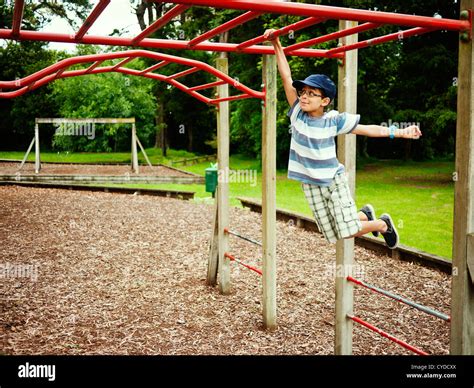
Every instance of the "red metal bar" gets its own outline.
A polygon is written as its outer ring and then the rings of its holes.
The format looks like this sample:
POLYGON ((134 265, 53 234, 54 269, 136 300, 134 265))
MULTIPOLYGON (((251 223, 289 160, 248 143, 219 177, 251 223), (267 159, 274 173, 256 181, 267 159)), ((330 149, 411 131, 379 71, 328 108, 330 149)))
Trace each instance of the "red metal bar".
POLYGON ((127 63, 128 63, 135 59, 134 57, 129 57, 131 58, 125 58, 125 59, 121 61, 117 64, 113 66, 112 67, 113 70, 115 70, 119 68, 120 67, 121 67, 127 63))
POLYGON ((102 60, 94 62, 94 63, 87 69, 85 73, 89 73, 98 66, 102 64, 104 61, 102 60))
POLYGON ((242 260, 237 259, 229 253, 225 252, 224 255, 224 256, 228 258, 232 261, 236 261, 239 264, 259 274, 260 275, 262 275, 262 271, 241 261, 242 260))
POLYGON ((429 354, 391 335, 361 319, 357 317, 348 315, 348 318, 375 332, 391 341, 396 343, 409 350, 417 354, 422 355, 429 355, 429 354))
POLYGON ((283 50, 286 53, 305 47, 311 46, 339 38, 358 33, 376 28, 380 26, 380 24, 372 23, 365 23, 354 27, 342 30, 322 36, 288 46, 283 50))
POLYGON ((240 95, 232 96, 214 99, 210 102, 213 104, 217 104, 216 105, 221 102, 229 101, 233 101, 243 99, 251 98, 253 97, 247 94, 242 94, 240 95))
POLYGON ((188 47, 192 47, 201 42, 209 39, 217 35, 227 31, 233 28, 249 21, 261 15, 263 12, 257 12, 249 11, 207 32, 193 39, 188 43, 188 47))
POLYGON ((19 80, 9 81, 0 81, 0 88, 5 89, 18 89, 12 92, 6 92, 0 93, 0 98, 12 98, 23 94, 27 91, 29 86, 34 83, 31 89, 33 90, 45 84, 54 80, 61 69, 80 64, 94 62, 94 64, 88 68, 79 70, 65 71, 56 78, 63 78, 82 75, 103 73, 113 71, 121 72, 125 74, 142 76, 166 82, 174 86, 196 98, 206 103, 212 103, 213 100, 208 98, 180 83, 174 79, 166 76, 149 72, 121 67, 111 66, 97 68, 98 64, 104 61, 122 58, 128 58, 145 57, 156 60, 176 63, 194 68, 205 71, 225 82, 251 97, 263 99, 265 93, 251 89, 240 83, 236 84, 234 79, 205 63, 190 59, 184 58, 142 50, 129 50, 131 51, 105 53, 68 58, 24 78, 19 80))
POLYGON ((197 86, 189 88, 190 91, 195 91, 202 90, 218 86, 226 84, 226 82, 224 81, 216 81, 214 82, 197 86))
POLYGON ((62 68, 64 69, 60 69, 55 75, 54 79, 60 78, 62 74, 66 69, 67 68, 62 68))
POLYGON ((445 30, 464 31, 470 29, 470 21, 438 18, 405 14, 365 10, 342 7, 317 5, 292 2, 282 2, 258 0, 172 0, 168 0, 169 3, 212 7, 230 9, 234 9, 303 16, 313 16, 327 19, 344 20, 351 20, 361 22, 370 22, 382 24, 391 24, 403 26, 422 27, 445 30))
POLYGON ((15 3, 13 16, 12 27, 12 32, 11 34, 13 38, 17 38, 19 35, 20 30, 23 17, 24 7, 24 0, 16 0, 15 3))
MULTIPOLYGON (((112 36, 100 36, 86 35, 79 41, 67 34, 53 33, 46 32, 21 30, 17 39, 24 40, 75 43, 116 46, 131 46, 133 41, 129 38, 112 36)), ((189 49, 187 45, 188 41, 160 39, 145 39, 135 45, 144 48, 183 50, 189 49)), ((211 51, 218 52, 236 52, 237 44, 227 43, 210 43, 202 42, 193 47, 193 50, 211 51)), ((328 57, 328 50, 300 49, 291 53, 291 55, 306 57, 328 57)), ((274 54, 274 47, 266 46, 251 46, 241 50, 238 52, 249 54, 274 54)), ((4 29, 0 29, 0 39, 12 39, 11 34, 13 30, 4 29)), ((334 58, 343 58, 345 54, 336 54, 330 56, 334 58)))
POLYGON ((168 23, 172 19, 187 10, 190 6, 181 5, 177 5, 167 12, 162 17, 158 19, 147 28, 134 38, 132 40, 130 44, 135 45, 142 41, 143 39, 162 27, 168 23))
MULTIPOLYGON (((297 31, 307 27, 321 22, 326 20, 322 18, 310 17, 305 19, 276 30, 273 34, 274 38, 288 33, 291 31, 297 31)), ((266 40, 262 34, 261 36, 245 41, 241 43, 237 46, 237 50, 241 50, 247 47, 264 42, 266 40)))
POLYGON ((83 37, 92 26, 97 19, 102 13, 108 5, 109 4, 111 0, 100 0, 91 13, 87 18, 75 36, 75 39, 79 40, 83 38, 83 37))
POLYGON ((153 65, 142 71, 142 73, 146 73, 151 72, 168 64, 170 63, 167 61, 162 61, 158 63, 154 65, 153 65))
POLYGON ((339 47, 329 50, 328 54, 337 54, 343 52, 375 45, 399 39, 403 39, 411 36, 424 34, 433 31, 433 30, 425 28, 415 28, 406 30, 367 40, 359 42, 349 45, 339 47))
POLYGON ((420 304, 413 301, 391 292, 383 289, 379 287, 374 286, 363 281, 356 279, 351 276, 347 276, 347 280, 352 282, 360 286, 387 297, 414 308, 425 313, 436 317, 444 320, 448 322, 450 321, 450 317, 447 315, 420 304))
POLYGON ((143 73, 137 70, 126 68, 120 68, 116 71, 129 75, 142 76, 148 78, 154 79, 156 80, 165 82, 178 89, 186 93, 204 103, 209 104, 213 101, 210 98, 206 97, 195 91, 190 91, 188 87, 177 81, 173 79, 169 79, 165 76, 160 74, 152 73, 143 73))
MULTIPOLYGON (((229 228, 224 228, 224 232, 230 234, 231 234, 244 240, 247 241, 256 245, 262 246, 262 243, 258 241, 251 238, 247 237, 235 232, 228 229, 229 228)), ((225 101, 229 98, 235 99, 244 98, 245 98, 246 95, 242 95, 240 96, 233 96, 220 99, 219 100, 218 102, 225 101)))
POLYGON ((168 76, 167 79, 176 79, 196 72, 200 70, 200 69, 196 67, 193 67, 191 68, 178 73, 168 76))
MULTIPOLYGON (((167 80, 166 77, 158 74, 150 73, 144 74, 138 70, 121 67, 114 71, 129 75, 136 76, 140 76, 166 82, 199 100, 207 104, 212 103, 212 100, 196 92, 191 91, 185 86, 174 80, 167 80)), ((48 75, 33 84, 11 92, 0 92, 0 98, 12 98, 20 96, 31 90, 34 90, 46 84, 55 80, 55 75, 48 75)), ((65 78, 74 77, 91 74, 99 74, 113 71, 111 66, 106 66, 108 67, 96 68, 86 74, 87 69, 67 71, 63 72, 59 78, 65 78)))

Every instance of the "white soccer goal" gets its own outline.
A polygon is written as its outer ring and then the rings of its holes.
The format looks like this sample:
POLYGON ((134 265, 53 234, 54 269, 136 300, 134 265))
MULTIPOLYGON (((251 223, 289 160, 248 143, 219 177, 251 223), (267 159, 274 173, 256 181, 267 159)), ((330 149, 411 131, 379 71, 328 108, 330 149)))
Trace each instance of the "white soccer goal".
POLYGON ((145 158, 148 165, 152 168, 152 165, 143 147, 136 134, 136 129, 135 118, 100 118, 82 119, 76 118, 72 119, 64 118, 35 118, 35 134, 31 142, 19 167, 19 170, 21 170, 27 159, 34 145, 35 145, 35 173, 39 173, 41 169, 40 147, 39 138, 39 124, 52 124, 60 126, 63 126, 67 124, 72 124, 78 128, 82 128, 78 126, 93 124, 132 124, 132 134, 131 147, 132 157, 131 166, 134 173, 139 173, 137 143, 140 148, 145 158))

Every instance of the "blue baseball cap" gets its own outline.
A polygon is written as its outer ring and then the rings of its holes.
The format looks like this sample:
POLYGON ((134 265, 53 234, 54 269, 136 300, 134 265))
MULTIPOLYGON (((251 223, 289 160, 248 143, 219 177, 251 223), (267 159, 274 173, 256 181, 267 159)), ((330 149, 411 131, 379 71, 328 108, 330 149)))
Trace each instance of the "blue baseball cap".
POLYGON ((305 85, 313 88, 317 88, 323 91, 326 97, 330 97, 331 101, 335 98, 336 94, 336 86, 330 78, 325 75, 321 74, 313 74, 302 80, 297 80, 293 81, 292 86, 297 89, 302 89, 305 85))

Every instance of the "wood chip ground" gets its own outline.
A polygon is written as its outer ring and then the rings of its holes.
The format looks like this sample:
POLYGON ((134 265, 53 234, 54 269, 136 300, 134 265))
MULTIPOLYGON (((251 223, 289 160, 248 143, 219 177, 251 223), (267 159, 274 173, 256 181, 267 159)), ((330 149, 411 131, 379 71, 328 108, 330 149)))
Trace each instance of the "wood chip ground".
MULTIPOLYGON (((205 283, 213 208, 210 203, 154 197, 8 186, 0 188, 0 263, 14 271, 0 273, 0 353, 13 355, 32 354, 113 354, 208 355, 251 354, 292 355, 299 354, 322 355, 334 354, 334 289, 335 247, 326 243, 321 236, 282 222, 277 222, 278 252, 278 330, 266 331, 262 328, 261 303, 261 277, 232 262, 232 293, 225 297, 205 283), (31 268, 33 272, 20 274, 19 268, 31 268)), ((356 262, 364 280, 449 314, 450 306, 450 277, 436 270, 378 255, 357 246, 356 262)), ((386 331, 431 354, 447 354, 449 350, 449 324, 364 289, 355 288, 355 314, 386 331)), ((405 349, 355 324, 353 352, 358 355, 411 354, 405 349)), ((261 215, 243 209, 231 208, 231 229, 260 240, 261 215)), ((231 236, 230 247, 235 256, 261 268, 260 248, 231 236)))
MULTIPOLYGON (((43 163, 39 175, 87 175, 110 176, 120 176, 135 175, 132 170, 130 165, 97 165, 75 164, 43 163)), ((138 176, 168 176, 187 177, 191 174, 161 165, 155 165, 151 167, 147 165, 140 165, 138 176)), ((14 175, 19 173, 25 175, 35 174, 35 167, 34 163, 26 163, 20 171, 19 168, 20 163, 6 162, 0 162, 0 175, 14 175)))

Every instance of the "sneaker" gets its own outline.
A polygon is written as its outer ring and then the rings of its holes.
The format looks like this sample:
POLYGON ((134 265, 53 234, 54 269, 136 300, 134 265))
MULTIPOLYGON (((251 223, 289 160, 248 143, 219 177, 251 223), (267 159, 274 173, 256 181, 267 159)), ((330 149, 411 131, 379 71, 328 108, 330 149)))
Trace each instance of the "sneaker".
POLYGON ((399 236, 392 219, 388 214, 385 213, 380 216, 380 219, 386 223, 388 228, 386 232, 381 234, 383 237, 387 245, 390 249, 394 249, 398 246, 399 240, 399 236))
MULTIPOLYGON (((360 211, 364 213, 367 216, 368 220, 368 221, 372 221, 376 219, 375 211, 372 205, 370 204, 366 204, 365 206, 360 209, 360 211)), ((378 237, 379 236, 379 232, 377 231, 372 232, 372 233, 374 237, 378 237)))

